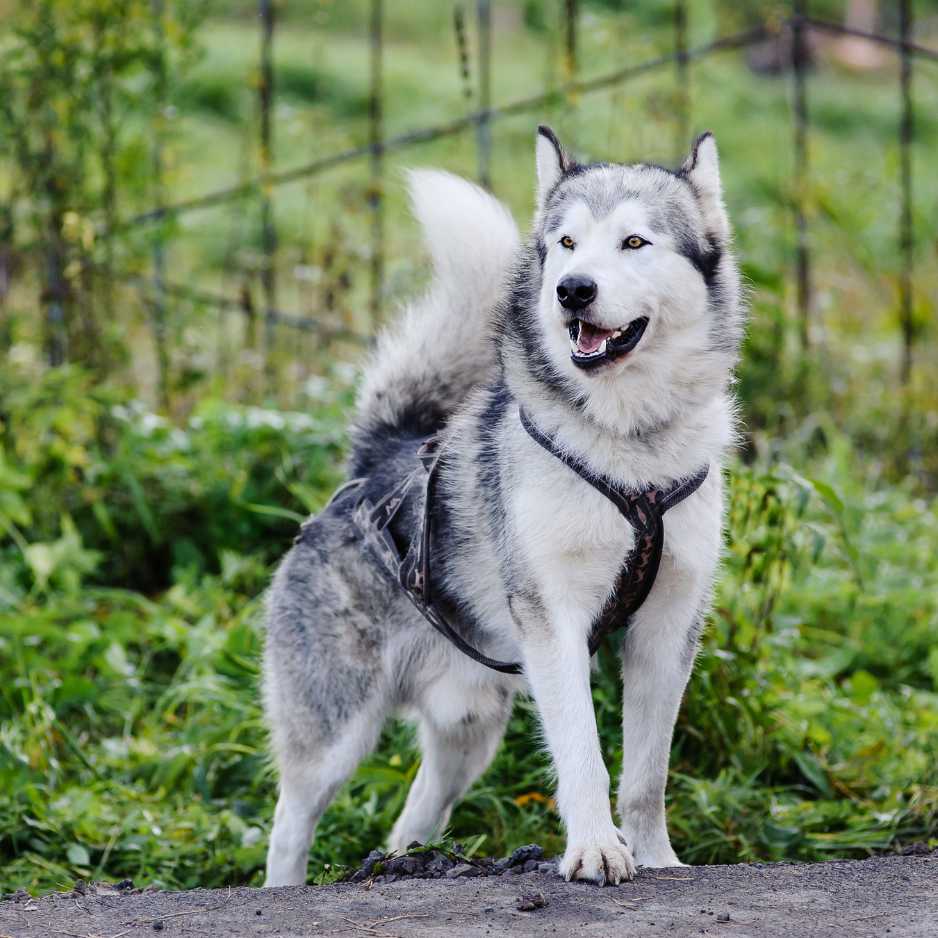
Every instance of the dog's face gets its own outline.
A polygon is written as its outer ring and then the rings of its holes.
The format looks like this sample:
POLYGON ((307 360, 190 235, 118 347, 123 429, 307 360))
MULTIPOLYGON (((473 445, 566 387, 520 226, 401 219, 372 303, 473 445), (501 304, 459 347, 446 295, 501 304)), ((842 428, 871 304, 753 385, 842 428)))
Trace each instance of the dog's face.
POLYGON ((541 277, 536 304, 538 349, 556 380, 577 397, 607 411, 614 421, 624 412, 636 423, 636 404, 646 400, 652 420, 662 420, 675 395, 686 397, 692 383, 724 384, 739 342, 738 277, 728 249, 729 227, 722 199, 716 146, 711 135, 700 136, 683 167, 675 173, 655 166, 600 164, 581 167, 568 159, 552 131, 540 127, 537 139, 538 206, 534 239, 541 277))

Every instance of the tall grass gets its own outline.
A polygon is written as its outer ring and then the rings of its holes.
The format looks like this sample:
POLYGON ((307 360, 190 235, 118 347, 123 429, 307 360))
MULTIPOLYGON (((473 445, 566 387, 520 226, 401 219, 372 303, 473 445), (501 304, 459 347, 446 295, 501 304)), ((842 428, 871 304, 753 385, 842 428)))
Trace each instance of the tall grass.
MULTIPOLYGON (((89 389, 81 372, 67 370, 35 385, 4 386, 8 443, 3 451, 0 523, 7 532, 0 581, 0 888, 52 889, 82 877, 124 878, 176 887, 258 881, 275 794, 258 703, 259 601, 273 559, 289 542, 299 517, 322 503, 338 477, 344 395, 321 400, 318 417, 206 403, 182 426, 173 426, 116 396, 89 389)), ((844 437, 831 430, 827 450, 796 470, 782 459, 734 466, 726 564, 711 624, 676 732, 669 811, 677 851, 692 863, 858 856, 938 837, 938 658, 935 651, 938 510, 906 486, 872 489, 859 454, 844 437)), ((520 701, 494 764, 454 813, 450 834, 480 851, 500 854, 532 839, 555 851, 562 845, 547 761, 539 747, 532 704, 520 701)), ((313 851, 312 876, 328 879, 382 841, 401 805, 418 760, 409 728, 392 723, 380 746, 341 793, 322 821, 313 851)), ((595 689, 598 722, 613 774, 618 768, 619 689, 615 649, 602 651, 595 689)))

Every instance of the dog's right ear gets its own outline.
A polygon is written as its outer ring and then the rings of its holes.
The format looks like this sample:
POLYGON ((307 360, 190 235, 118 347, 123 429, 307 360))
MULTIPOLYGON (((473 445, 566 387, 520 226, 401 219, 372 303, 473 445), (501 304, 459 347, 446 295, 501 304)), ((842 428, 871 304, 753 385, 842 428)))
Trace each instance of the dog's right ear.
POLYGON ((712 133, 707 131, 697 137, 693 145, 691 153, 684 162, 679 172, 690 182, 697 196, 707 225, 722 242, 729 238, 729 223, 723 201, 722 186, 719 167, 719 158, 715 139, 712 133))
POLYGON ((547 196, 567 170, 569 162, 553 130, 545 125, 540 125, 537 130, 536 143, 537 195, 538 206, 543 204, 547 196))

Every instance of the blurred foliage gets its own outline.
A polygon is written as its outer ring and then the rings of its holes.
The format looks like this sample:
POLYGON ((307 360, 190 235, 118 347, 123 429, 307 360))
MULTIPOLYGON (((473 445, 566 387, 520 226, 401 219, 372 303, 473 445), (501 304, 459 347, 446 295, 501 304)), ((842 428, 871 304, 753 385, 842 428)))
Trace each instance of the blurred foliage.
MULTIPOLYGON (((256 198, 179 221, 132 230, 105 244, 99 226, 150 206, 154 197, 151 144, 163 141, 165 195, 178 200, 248 178, 258 169, 256 5, 163 2, 164 19, 154 24, 149 2, 0 2, 6 28, 0 70, 0 353, 0 754, 0 889, 46 890, 92 876, 179 887, 259 881, 275 794, 257 698, 260 596, 299 519, 322 505, 339 478, 351 388, 347 361, 361 349, 315 332, 277 334, 273 348, 261 349, 256 282, 264 263, 256 198), (172 281, 213 286, 239 297, 240 308, 222 315, 199 301, 169 296, 165 334, 152 327, 150 298, 95 273, 103 267, 139 274, 155 248, 165 249, 172 281), (70 365, 49 371, 40 362, 49 305, 49 244, 73 309, 70 365), (166 343, 168 406, 157 407, 159 342, 166 343), (264 376, 265 355, 277 366, 274 387, 264 376)), ((914 171, 916 369, 908 387, 897 381, 897 100, 892 66, 857 74, 822 56, 809 83, 811 177, 806 192, 815 293, 809 353, 797 347, 790 274, 793 252, 788 82, 751 73, 740 58, 718 57, 691 67, 692 124, 714 129, 754 314, 738 378, 747 435, 732 474, 725 575, 675 737, 669 811, 676 849, 689 862, 856 856, 938 838, 938 506, 938 392, 928 357, 935 341, 938 117, 925 103, 935 79, 917 69, 914 171)), ((294 0, 276 5, 274 163, 290 167, 367 139, 368 75, 367 1, 294 0)), ((367 331, 370 183, 362 164, 275 193, 279 302, 338 327, 367 331)), ((524 219, 531 213, 532 124, 544 118, 580 155, 675 162, 672 76, 660 74, 493 125, 495 191, 524 219)), ((560 850, 561 836, 532 704, 520 700, 495 763, 454 813, 450 834, 486 854, 534 841, 560 850)), ((471 107, 457 63, 451 4, 386 4, 385 124, 388 134, 450 119, 471 107)), ((311 874, 327 880, 382 841, 418 766, 411 731, 395 723, 319 824, 311 874)), ((561 4, 520 0, 495 4, 494 100, 513 100, 562 81, 561 4)), ((590 76, 671 50, 672 4, 583 1, 579 36, 581 72, 590 76)), ((386 307, 414 292, 424 276, 397 172, 414 161, 474 174, 473 137, 466 135, 386 157, 386 307)), ((781 11, 783 3, 689 5, 692 44, 781 11)), ((612 773, 618 770, 619 692, 615 655, 606 649, 595 682, 597 715, 612 773)), ((812 13, 841 18, 843 3, 812 3, 812 13)), ((467 15, 473 88, 477 36, 467 15)), ((925 30, 936 4, 915 3, 925 30)))
POLYGON ((39 304, 44 314, 42 340, 51 361, 68 358, 89 364, 102 373, 128 352, 113 325, 116 242, 97 238, 102 227, 114 227, 118 219, 118 199, 153 198, 151 152, 144 129, 152 136, 170 86, 169 78, 192 56, 198 4, 169 0, 157 18, 150 0, 40 0, 18 3, 8 18, 0 63, 0 157, 8 166, 3 202, 8 221, 7 242, 35 251, 39 304), (126 115, 138 118, 132 133, 126 115), (100 267, 108 275, 102 283, 96 272, 100 267))
MULTIPOLYGON (((267 266, 258 191, 175 220, 119 227, 121 222, 153 207, 160 195, 170 203, 245 182, 259 173, 258 20, 251 0, 228 4, 164 0, 162 18, 154 18, 149 0, 115 4, 108 0, 8 2, 0 67, 0 184, 0 346, 24 358, 47 357, 50 303, 58 298, 66 309, 68 358, 137 388, 145 399, 183 415, 205 394, 292 406, 307 375, 358 348, 280 330, 270 350, 262 342, 260 281, 267 266), (158 251, 174 288, 158 304, 150 278, 158 251), (199 297, 204 292, 231 298, 224 312, 199 297), (277 377, 274 389, 256 376, 263 365, 277 377), (102 237, 116 216, 120 236, 102 237), (163 171, 154 170, 158 143, 163 171)), ((895 375, 897 340, 898 95, 893 56, 883 51, 867 69, 846 65, 831 37, 818 37, 819 55, 808 80, 809 176, 805 190, 815 291, 811 336, 826 353, 823 393, 806 401, 805 411, 862 393, 895 375), (848 344, 863 348, 863 362, 839 350, 848 344)), ((693 61, 689 76, 691 130, 713 129, 719 139, 728 199, 760 314, 779 317, 779 349, 791 354, 792 179, 789 77, 752 73, 743 52, 693 61)), ((275 4, 273 165, 290 169, 367 141, 370 94, 369 0, 292 0, 275 4)), ((360 334, 370 331, 371 182, 364 159, 270 191, 278 245, 273 263, 278 308, 360 334)), ((667 165, 679 160, 690 141, 675 141, 678 96, 673 70, 666 68, 571 100, 559 96, 533 112, 493 123, 492 177, 495 190, 523 221, 531 216, 532 126, 546 119, 582 158, 646 159, 667 165)), ((386 135, 450 121, 478 105, 478 27, 467 12, 468 83, 461 74, 452 3, 385 4, 383 94, 386 135)), ((563 3, 546 0, 504 0, 494 5, 492 100, 500 105, 556 86, 565 79, 563 3)), ((584 0, 579 6, 578 75, 590 78, 673 51, 673 4, 668 0, 628 4, 584 0)), ((385 155, 382 307, 389 311, 423 276, 399 171, 413 163, 441 165, 471 175, 477 171, 474 134, 469 132, 385 155)), ((938 224, 938 178, 931 168, 938 139, 938 112, 928 106, 936 80, 927 66, 915 68, 914 200, 915 334, 923 350, 933 337, 938 287, 932 233, 938 224)), ((786 3, 703 0, 688 6, 688 44, 697 46, 758 19, 781 22, 786 3)), ((935 2, 915 2, 917 42, 933 42, 935 2)), ((844 0, 816 0, 810 12, 842 21, 844 0)), ((893 7, 880 3, 881 28, 895 31, 893 7)), ((910 449, 926 455, 926 441, 913 440, 910 449)))
MULTIPOLYGON (((275 560, 287 535, 305 515, 276 505, 296 501, 307 513, 318 504, 323 487, 336 482, 341 436, 337 414, 343 413, 342 398, 320 400, 316 416, 250 407, 233 408, 209 401, 197 408, 183 427, 175 426, 118 392, 95 384, 87 373, 73 366, 50 371, 38 382, 22 381, 14 370, 0 378, 6 450, 6 512, 0 515, 0 528, 29 527, 33 550, 40 541, 46 554, 58 552, 59 539, 84 545, 96 558, 90 580, 150 592, 167 587, 185 569, 218 572, 226 551, 253 553, 261 563, 275 560), (285 434, 292 448, 284 449, 285 434)), ((58 566, 43 578, 41 594, 58 566)), ((62 554, 63 568, 69 568, 71 554, 62 554)))

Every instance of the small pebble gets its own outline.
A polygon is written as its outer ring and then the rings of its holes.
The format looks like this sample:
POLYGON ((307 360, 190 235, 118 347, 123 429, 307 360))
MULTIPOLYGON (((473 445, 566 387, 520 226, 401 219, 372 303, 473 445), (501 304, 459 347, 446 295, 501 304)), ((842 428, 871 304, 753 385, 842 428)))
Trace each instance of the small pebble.
POLYGON ((538 844, 529 844, 518 848, 512 853, 508 859, 508 865, 512 867, 522 865, 530 860, 543 860, 544 856, 543 850, 538 844))
POLYGON ((723 912, 718 915, 716 921, 722 923, 726 923, 732 920, 728 912, 723 912))
POLYGON ((548 900, 541 891, 533 891, 523 893, 517 898, 516 907, 519 911, 533 911, 537 909, 542 908, 548 904, 548 900))
POLYGON ((152 926, 153 930, 160 931, 164 929, 164 923, 160 920, 156 920, 152 926))

